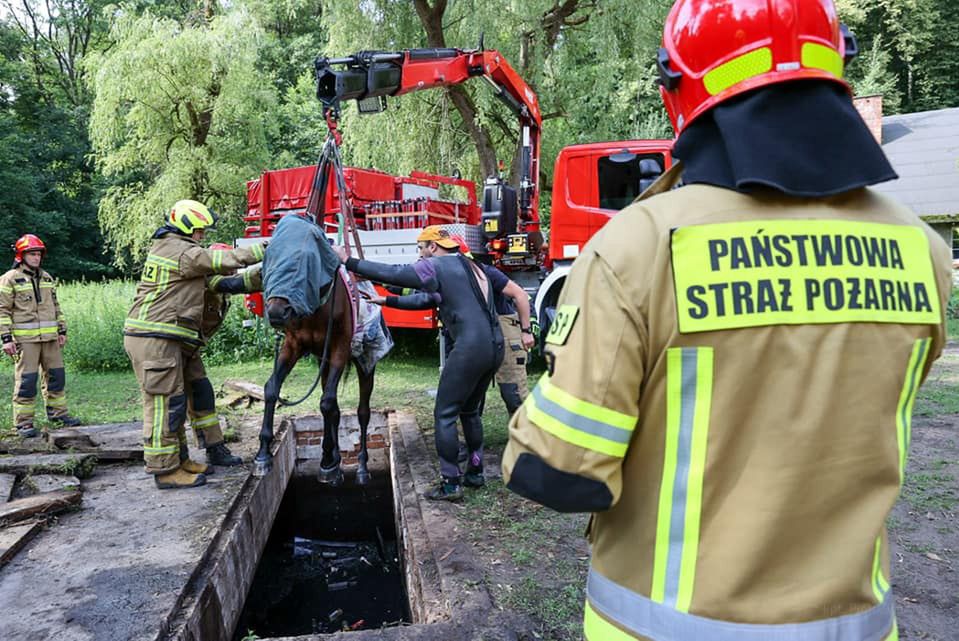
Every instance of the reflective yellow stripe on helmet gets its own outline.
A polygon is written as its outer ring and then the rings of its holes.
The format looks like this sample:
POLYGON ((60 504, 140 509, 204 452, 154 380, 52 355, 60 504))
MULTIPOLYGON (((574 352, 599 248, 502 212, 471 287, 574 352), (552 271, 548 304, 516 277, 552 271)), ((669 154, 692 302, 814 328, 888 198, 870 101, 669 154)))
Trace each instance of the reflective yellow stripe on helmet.
POLYGON ((843 59, 835 49, 818 43, 807 42, 802 45, 801 54, 802 67, 823 70, 839 78, 843 78, 844 66, 843 59))
POLYGON ((715 95, 743 81, 770 71, 773 67, 772 50, 766 46, 741 55, 718 66, 704 75, 703 82, 705 87, 711 95, 715 95))

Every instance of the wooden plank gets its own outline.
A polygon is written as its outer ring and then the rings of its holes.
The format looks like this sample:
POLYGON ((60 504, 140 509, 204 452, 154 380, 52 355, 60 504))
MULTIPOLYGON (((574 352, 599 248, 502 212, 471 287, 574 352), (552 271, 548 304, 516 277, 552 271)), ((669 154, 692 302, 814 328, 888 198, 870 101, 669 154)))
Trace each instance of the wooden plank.
POLYGON ((73 429, 64 429, 50 432, 49 437, 50 442, 58 449, 85 448, 93 448, 97 447, 97 443, 92 439, 90 435, 73 429))
POLYGON ((82 491, 59 490, 58 491, 38 494, 9 502, 0 506, 0 523, 6 523, 24 520, 35 515, 43 515, 59 513, 81 502, 82 498, 82 491))
POLYGON ((75 454, 31 454, 0 457, 0 473, 28 474, 33 473, 70 474, 82 479, 91 476, 97 464, 97 456, 87 453, 79 453, 75 454))
POLYGON ((43 522, 39 520, 8 527, 0 530, 0 566, 4 565, 8 562, 42 529, 43 522))
POLYGON ((16 476, 12 474, 0 474, 0 504, 5 503, 10 500, 16 481, 16 476))
POLYGON ((265 398, 264 390, 262 386, 257 385, 245 381, 230 379, 223 383, 224 388, 241 392, 247 396, 263 401, 265 398))

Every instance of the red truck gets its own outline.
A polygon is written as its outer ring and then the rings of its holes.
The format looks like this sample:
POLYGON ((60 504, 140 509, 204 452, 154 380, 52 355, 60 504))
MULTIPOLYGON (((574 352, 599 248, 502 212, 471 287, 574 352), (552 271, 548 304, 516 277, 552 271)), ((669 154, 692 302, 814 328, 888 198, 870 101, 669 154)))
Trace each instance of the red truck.
MULTIPOLYGON (((366 258, 403 265, 416 259, 415 238, 425 225, 440 224, 463 236, 476 258, 496 264, 529 292, 545 335, 555 313, 555 305, 568 269, 588 239, 672 164, 672 140, 633 140, 572 145, 561 149, 554 166, 552 206, 548 236, 540 229, 539 186, 541 118, 536 95, 499 52, 493 50, 417 49, 398 52, 362 52, 343 58, 321 58, 316 61, 317 94, 325 109, 338 111, 342 102, 356 100, 361 113, 383 111, 388 96, 463 83, 474 77, 483 77, 519 121, 522 145, 518 184, 510 185, 498 175, 484 182, 481 201, 477 196, 477 186, 470 180, 417 172, 401 177, 370 169, 344 168, 346 190, 366 258), (446 186, 462 187, 466 200, 455 200, 442 196, 446 186)), ((268 237, 281 215, 304 212, 317 167, 310 166, 264 172, 259 179, 249 181, 245 238, 268 237)), ((386 309, 387 324, 396 327, 434 328, 437 320, 432 312, 414 312, 386 309)), ((323 221, 331 233, 336 227, 341 195, 331 179, 322 207, 323 221)))

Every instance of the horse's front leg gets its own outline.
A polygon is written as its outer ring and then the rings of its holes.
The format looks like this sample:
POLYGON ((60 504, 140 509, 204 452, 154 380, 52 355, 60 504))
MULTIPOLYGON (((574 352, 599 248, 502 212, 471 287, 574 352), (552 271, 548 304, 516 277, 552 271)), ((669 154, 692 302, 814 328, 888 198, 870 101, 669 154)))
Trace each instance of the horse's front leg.
POLYGON ((264 476, 269 473, 272 468, 272 456, 270 449, 274 436, 274 418, 275 408, 280 395, 281 386, 295 364, 296 360, 292 350, 287 350, 285 343, 279 355, 274 364, 274 369, 264 389, 264 409, 263 420, 259 436, 260 446, 254 461, 253 476, 264 476))
POLYGON ((323 453, 318 474, 319 482, 339 486, 343 481, 344 477, 340 465, 341 459, 338 438, 338 434, 340 419, 340 411, 337 399, 338 385, 345 366, 331 363, 324 381, 323 394, 320 405, 321 412, 324 420, 324 432, 322 442, 323 453))
POLYGON ((371 478, 367 465, 368 461, 367 436, 371 413, 370 406, 370 401, 373 388, 375 367, 366 375, 361 368, 356 364, 356 369, 359 376, 359 401, 357 413, 361 433, 360 440, 360 451, 358 457, 358 467, 356 477, 357 485, 367 485, 371 478))

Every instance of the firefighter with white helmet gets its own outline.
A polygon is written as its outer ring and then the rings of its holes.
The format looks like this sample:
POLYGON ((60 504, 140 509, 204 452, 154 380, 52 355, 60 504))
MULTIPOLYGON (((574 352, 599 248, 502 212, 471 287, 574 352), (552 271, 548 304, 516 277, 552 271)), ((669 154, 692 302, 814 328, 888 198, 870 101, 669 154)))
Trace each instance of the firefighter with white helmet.
POLYGON ((890 641, 897 638, 885 521, 900 491, 910 438, 910 417, 917 390, 945 343, 944 315, 951 285, 950 252, 941 238, 907 209, 867 187, 896 176, 852 104, 843 69, 857 48, 852 36, 839 22, 833 0, 677 0, 668 15, 658 60, 663 99, 677 135, 673 155, 681 160, 683 187, 648 197, 622 211, 591 239, 572 267, 546 340, 549 369, 511 422, 502 466, 509 489, 560 511, 593 512, 589 532, 592 549, 584 623, 586 639, 677 641, 890 641))
POLYGON ((25 234, 14 243, 15 256, 13 268, 0 277, 0 336, 4 352, 16 359, 15 388, 13 403, 14 425, 21 437, 37 436, 37 432, 34 422, 37 391, 41 368, 45 374, 42 386, 46 404, 47 418, 54 423, 66 426, 80 425, 80 421, 68 414, 65 393, 65 372, 62 351, 67 335, 66 322, 57 299, 54 278, 40 266, 46 252, 45 244, 34 234, 25 234))
POLYGON ((124 344, 142 391, 144 407, 144 457, 147 473, 154 475, 156 485, 162 489, 175 489, 202 485, 212 468, 189 459, 184 431, 187 408, 185 385, 186 368, 204 342, 202 330, 205 291, 207 287, 207 276, 226 273, 263 260, 264 244, 233 250, 208 250, 199 246, 206 232, 216 222, 213 214, 204 204, 190 200, 181 200, 174 204, 163 225, 153 235, 154 241, 146 258, 133 303, 124 325, 124 344))

